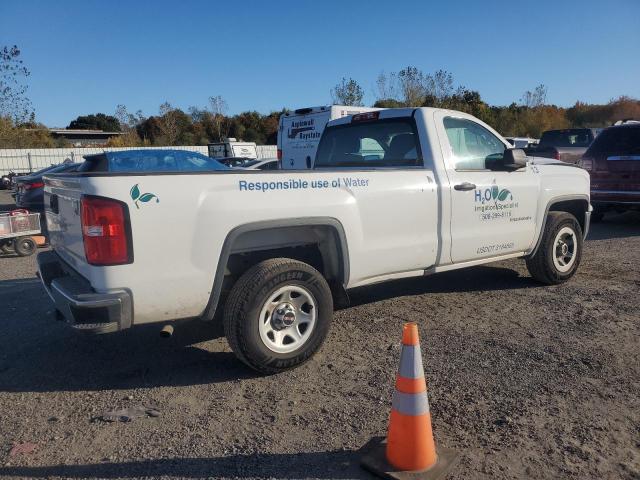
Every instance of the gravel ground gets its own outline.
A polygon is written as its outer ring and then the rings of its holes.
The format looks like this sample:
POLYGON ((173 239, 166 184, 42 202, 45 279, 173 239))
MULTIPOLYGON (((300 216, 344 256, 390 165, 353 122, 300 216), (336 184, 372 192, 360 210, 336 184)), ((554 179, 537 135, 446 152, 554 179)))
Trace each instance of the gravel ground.
MULTIPOLYGON (((79 335, 55 320, 50 302, 35 276, 35 258, 0 257, 0 477, 94 478, 371 478, 358 467, 359 449, 373 437, 385 434, 403 321, 414 320, 419 326, 437 444, 458 450, 461 458, 447 479, 558 478, 640 479, 640 387, 638 295, 640 291, 640 214, 612 216, 593 228, 578 275, 566 285, 542 287, 530 279, 521 261, 511 261, 423 278, 399 281, 352 292, 353 306, 336 313, 330 336, 319 354, 299 369, 271 377, 258 377, 236 361, 227 344, 210 326, 194 322, 178 326, 172 339, 160 339, 157 326, 98 337, 79 335), (128 423, 108 423, 95 419, 107 410, 150 405, 160 410, 160 417, 138 418, 128 423), (29 442, 36 444, 34 452, 10 456, 12 446, 29 442)), ((9 203, 6 193, 0 192, 0 205, 9 203)))

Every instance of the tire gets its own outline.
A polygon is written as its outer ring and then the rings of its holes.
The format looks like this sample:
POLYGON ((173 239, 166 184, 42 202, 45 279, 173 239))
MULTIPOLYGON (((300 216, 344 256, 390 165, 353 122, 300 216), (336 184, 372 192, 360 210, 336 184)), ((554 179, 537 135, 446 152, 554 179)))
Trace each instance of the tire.
POLYGON ((276 373, 299 366, 310 358, 321 346, 328 334, 333 313, 333 303, 331 291, 324 277, 308 264, 288 258, 276 258, 263 261, 252 267, 239 278, 228 296, 224 311, 224 329, 227 340, 237 357, 254 370, 266 374, 276 373))
POLYGON ((32 255, 36 250, 37 247, 35 241, 30 237, 17 237, 13 243, 13 247, 15 251, 19 256, 24 257, 32 255))
POLYGON ((547 218, 541 242, 535 255, 526 259, 526 265, 533 278, 543 283, 551 285, 564 283, 574 275, 581 261, 583 242, 582 230, 580 224, 574 216, 565 212, 550 212, 547 218))

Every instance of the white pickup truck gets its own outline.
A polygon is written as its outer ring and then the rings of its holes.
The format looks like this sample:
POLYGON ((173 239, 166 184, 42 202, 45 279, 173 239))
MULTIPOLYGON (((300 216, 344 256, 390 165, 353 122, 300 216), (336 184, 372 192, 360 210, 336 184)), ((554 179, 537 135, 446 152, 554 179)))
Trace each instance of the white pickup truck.
POLYGON ((45 204, 52 251, 38 255, 40 276, 57 309, 75 328, 98 332, 121 330, 136 325, 198 317, 208 321, 222 321, 226 337, 237 356, 255 370, 271 373, 299 365, 319 349, 329 330, 335 300, 348 301, 347 289, 395 279, 416 277, 512 258, 523 257, 533 278, 550 285, 567 281, 577 270, 590 217, 589 175, 579 167, 545 158, 533 161, 514 149, 488 125, 465 113, 441 109, 411 108, 363 113, 331 121, 323 133, 312 171, 231 171, 180 173, 121 173, 89 172, 46 176, 45 204))

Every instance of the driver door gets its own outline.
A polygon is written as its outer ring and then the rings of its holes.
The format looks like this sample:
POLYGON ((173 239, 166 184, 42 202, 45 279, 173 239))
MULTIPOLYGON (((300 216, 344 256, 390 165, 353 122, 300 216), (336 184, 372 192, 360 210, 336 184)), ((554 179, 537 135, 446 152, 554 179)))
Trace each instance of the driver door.
POLYGON ((497 171, 488 169, 502 158, 505 148, 509 148, 491 129, 470 116, 457 116, 444 112, 437 112, 435 118, 449 181, 451 209, 450 227, 451 235, 451 263, 458 263, 526 251, 530 248, 534 238, 537 203, 540 182, 538 174, 530 166, 514 171, 497 171))

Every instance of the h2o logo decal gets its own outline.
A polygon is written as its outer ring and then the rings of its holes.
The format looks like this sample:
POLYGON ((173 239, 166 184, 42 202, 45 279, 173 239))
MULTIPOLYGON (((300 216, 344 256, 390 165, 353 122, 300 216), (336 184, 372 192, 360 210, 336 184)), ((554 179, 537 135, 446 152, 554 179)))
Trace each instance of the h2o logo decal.
POLYGON ((141 193, 140 189, 138 184, 135 184, 130 191, 130 195, 137 209, 139 209, 139 202, 147 203, 148 202, 155 198, 157 204, 159 203, 159 199, 156 194, 150 193, 141 193))
POLYGON ((483 204, 493 201, 493 203, 497 205, 498 202, 513 201, 513 194, 506 188, 502 189, 494 182, 492 186, 484 189, 475 189, 475 202, 483 204))

